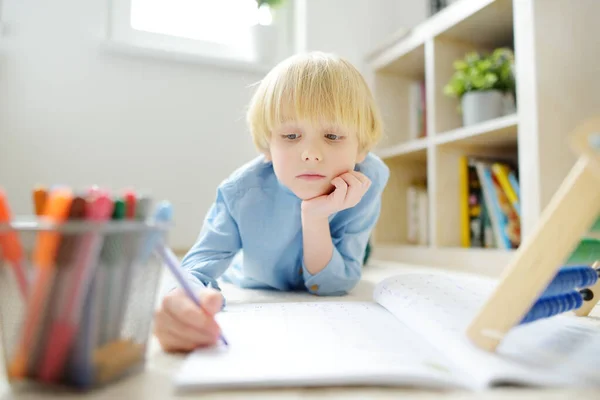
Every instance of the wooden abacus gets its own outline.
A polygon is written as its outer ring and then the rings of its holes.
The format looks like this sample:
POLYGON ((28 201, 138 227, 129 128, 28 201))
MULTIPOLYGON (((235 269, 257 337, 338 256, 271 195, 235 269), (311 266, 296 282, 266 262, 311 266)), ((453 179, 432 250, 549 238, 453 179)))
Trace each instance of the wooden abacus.
POLYGON ((572 146, 579 156, 576 162, 542 213, 531 233, 526 236, 502 275, 497 286, 468 327, 466 333, 468 338, 477 346, 485 350, 494 351, 507 333, 515 326, 568 311, 574 311, 577 316, 587 316, 600 298, 600 284, 596 261, 600 259, 600 238, 595 232, 600 231, 600 136, 600 118, 592 118, 579 125, 571 135, 572 146), (579 282, 568 290, 564 290, 564 282, 579 282), (545 297, 559 292, 563 294, 552 298, 545 297), (548 307, 548 301, 554 301, 553 307, 548 307), (562 287, 563 291, 552 289, 562 287))

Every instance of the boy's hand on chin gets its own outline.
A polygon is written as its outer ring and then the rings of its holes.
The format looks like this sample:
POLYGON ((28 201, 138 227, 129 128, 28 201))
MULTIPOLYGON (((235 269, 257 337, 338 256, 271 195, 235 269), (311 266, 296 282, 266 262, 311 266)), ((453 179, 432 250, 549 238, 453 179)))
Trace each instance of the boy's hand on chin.
POLYGON ((315 218, 328 218, 331 214, 353 207, 358 204, 371 185, 371 181, 362 173, 355 171, 351 171, 334 178, 331 182, 335 188, 332 193, 324 195, 308 200, 302 201, 302 212, 304 216, 315 218))

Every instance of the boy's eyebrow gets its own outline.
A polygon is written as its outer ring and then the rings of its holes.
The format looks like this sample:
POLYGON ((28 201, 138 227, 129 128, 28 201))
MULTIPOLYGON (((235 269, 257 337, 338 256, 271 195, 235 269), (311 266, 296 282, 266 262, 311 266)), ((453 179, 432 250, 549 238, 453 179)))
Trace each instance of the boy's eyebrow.
MULTIPOLYGON (((328 122, 326 123, 322 123, 313 128, 324 133, 334 132, 339 134, 343 134, 348 135, 352 131, 350 128, 337 123, 328 122)), ((289 119, 291 120, 286 120, 279 123, 274 127, 274 131, 278 131, 286 129, 303 129, 303 123, 299 122, 294 119, 289 119)))
POLYGON ((280 127, 289 126, 297 126, 299 125, 295 120, 291 119, 287 120, 281 121, 276 125, 280 127))
POLYGON ((273 130, 275 131, 279 131, 287 129, 300 129, 300 125, 293 121, 283 121, 275 126, 273 130))
POLYGON ((350 129, 344 126, 337 124, 329 124, 323 126, 323 130, 326 131, 334 131, 338 133, 349 134, 350 130, 350 129))

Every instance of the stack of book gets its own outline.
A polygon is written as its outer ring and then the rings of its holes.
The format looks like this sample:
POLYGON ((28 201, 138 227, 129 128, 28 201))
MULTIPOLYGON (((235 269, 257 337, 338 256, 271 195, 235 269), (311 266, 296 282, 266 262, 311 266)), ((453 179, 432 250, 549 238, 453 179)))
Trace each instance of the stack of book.
POLYGON ((518 170, 514 164, 507 160, 482 158, 463 156, 460 161, 460 169, 461 247, 511 249, 518 248, 521 242, 520 215, 520 194, 518 178, 518 170))

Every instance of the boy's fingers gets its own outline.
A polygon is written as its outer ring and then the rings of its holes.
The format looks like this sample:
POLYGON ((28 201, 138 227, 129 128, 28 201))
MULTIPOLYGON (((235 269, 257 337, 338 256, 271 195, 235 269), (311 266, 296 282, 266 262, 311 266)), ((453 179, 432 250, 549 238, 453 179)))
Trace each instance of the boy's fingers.
POLYGON ((183 293, 180 293, 165 297, 164 303, 164 310, 175 319, 192 327, 197 330, 207 330, 211 332, 215 332, 219 329, 213 318, 197 305, 183 293))
POLYGON ((191 344, 195 346, 202 344, 214 342, 218 335, 218 330, 214 329, 214 327, 208 326, 204 329, 197 329, 183 321, 178 320, 172 315, 164 311, 157 314, 157 326, 166 334, 184 343, 191 344))
POLYGON ((341 176, 339 176, 335 178, 330 182, 337 188, 335 189, 341 189, 348 186, 344 179, 343 180, 341 176))
POLYGON ((157 324, 154 332, 161 345, 165 350, 170 351, 189 351, 196 347, 197 345, 195 341, 182 337, 176 333, 170 328, 166 326, 157 324))
POLYGON ((198 321, 202 319, 203 313, 201 309, 190 299, 185 296, 182 292, 178 292, 166 296, 163 302, 163 306, 166 311, 177 319, 184 320, 195 326, 198 325, 193 321, 198 321))
POLYGON ((188 343, 182 342, 168 333, 156 331, 156 335, 163 349, 168 352, 177 352, 181 351, 184 352, 188 352, 194 349, 194 345, 192 343, 188 343))
POLYGON ((331 183, 336 187, 336 190, 332 193, 334 200, 340 204, 343 203, 344 200, 346 196, 348 190, 348 186, 345 180, 340 177, 337 177, 333 179, 331 183))
POLYGON ((200 295, 200 300, 202 307, 208 314, 213 315, 220 311, 222 307, 222 297, 221 293, 213 289, 208 289, 203 291, 200 295))
POLYGON ((353 205, 357 204, 360 200, 365 191, 365 187, 361 181, 354 175, 350 173, 345 173, 347 174, 342 175, 343 179, 348 183, 349 187, 346 198, 346 205, 353 205))
POLYGON ((182 338, 175 333, 171 331, 162 330, 164 331, 157 330, 156 335, 161 345, 165 350, 170 352, 177 351, 181 351, 188 352, 193 350, 199 347, 211 345, 217 342, 216 340, 212 341, 208 341, 198 342, 189 340, 182 338))
POLYGON ((190 351, 196 344, 192 341, 174 335, 170 329, 168 320, 166 317, 166 311, 162 310, 156 314, 156 317, 154 327, 154 334, 165 351, 190 351))
POLYGON ((362 185, 361 181, 354 175, 350 173, 347 173, 342 175, 342 177, 347 183, 350 188, 360 188, 362 185))
POLYGON ((365 186, 371 185, 370 184, 371 182, 369 178, 365 175, 357 171, 351 171, 352 174, 365 186))

